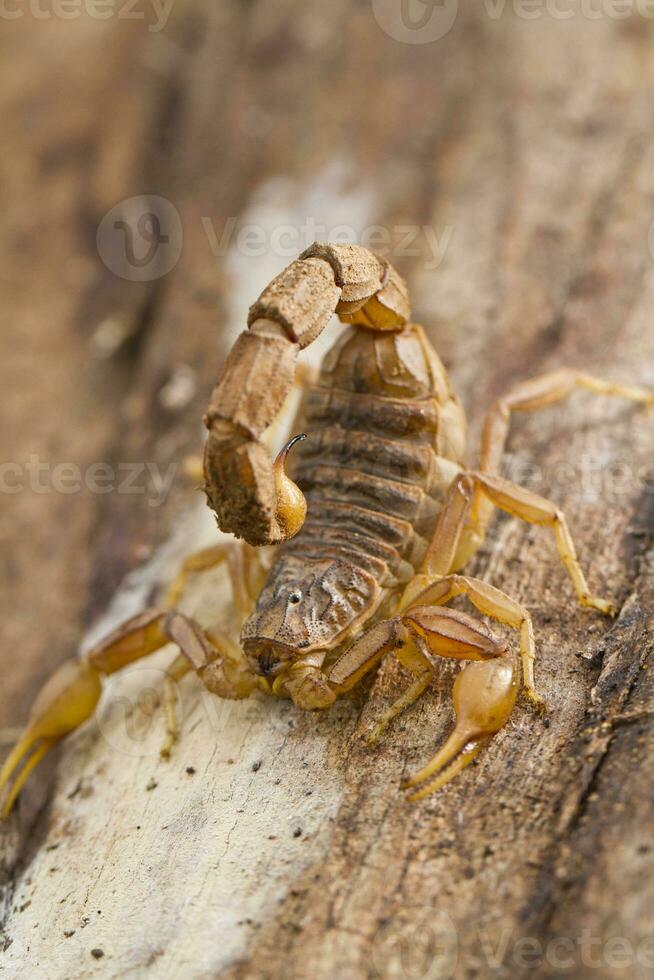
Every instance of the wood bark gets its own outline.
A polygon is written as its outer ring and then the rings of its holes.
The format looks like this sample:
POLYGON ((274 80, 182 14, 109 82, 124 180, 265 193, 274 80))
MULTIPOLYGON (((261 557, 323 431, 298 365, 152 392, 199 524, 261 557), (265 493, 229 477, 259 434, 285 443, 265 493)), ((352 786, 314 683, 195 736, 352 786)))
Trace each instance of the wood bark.
MULTIPOLYGON (((449 368, 472 421, 472 447, 485 408, 515 382, 561 364, 654 387, 652 220, 654 216, 654 32, 645 14, 557 17, 527 18, 514 6, 461 5, 451 31, 432 44, 406 44, 384 34, 368 4, 339 0, 317 6, 286 0, 274 4, 177 0, 162 31, 145 21, 23 17, 3 24, 0 43, 5 80, 0 95, 7 145, 0 184, 3 321, 0 368, 7 420, 2 436, 2 460, 91 463, 174 463, 201 447, 200 419, 224 354, 245 324, 248 304, 293 256, 220 244, 231 220, 268 229, 318 220, 328 238, 337 224, 380 225, 392 234, 389 255, 410 283, 414 309, 449 368), (144 193, 166 196, 181 214, 185 244, 174 272, 151 283, 119 281, 99 262, 94 237, 102 216, 121 199, 144 193), (419 229, 409 255, 406 225, 419 229)), ((157 759, 164 724, 156 703, 168 650, 112 681, 98 716, 40 770, 3 835, 3 973, 55 980, 88 977, 650 977, 654 968, 653 881, 654 692, 649 659, 654 645, 654 421, 653 414, 579 394, 563 406, 516 420, 505 473, 554 499, 567 512, 590 583, 620 605, 614 623, 578 610, 547 533, 500 517, 471 570, 525 603, 533 613, 539 652, 537 679, 550 707, 547 725, 522 705, 475 767, 434 798, 409 808, 398 794, 399 780, 427 760, 451 725, 450 668, 371 752, 361 737, 369 723, 407 683, 401 668, 386 663, 373 683, 319 716, 274 701, 219 702, 188 678, 181 686, 184 734, 169 763, 157 759)), ((18 725, 41 682, 77 646, 153 599, 192 545, 216 539, 210 518, 181 474, 161 507, 144 495, 24 492, 2 495, 3 726, 18 725)), ((225 623, 231 614, 221 570, 192 584, 183 608, 225 623)))

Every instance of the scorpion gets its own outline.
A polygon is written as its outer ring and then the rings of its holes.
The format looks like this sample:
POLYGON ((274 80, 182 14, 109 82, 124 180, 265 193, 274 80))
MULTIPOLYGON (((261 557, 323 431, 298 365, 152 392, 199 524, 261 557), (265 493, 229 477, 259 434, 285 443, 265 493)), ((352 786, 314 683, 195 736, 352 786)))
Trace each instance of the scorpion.
POLYGON ((248 326, 231 349, 205 415, 204 490, 221 530, 236 536, 188 557, 163 602, 128 620, 83 656, 64 663, 37 696, 24 732, 0 772, 6 816, 30 773, 52 746, 91 717, 101 696, 102 679, 171 643, 179 649, 166 672, 166 756, 178 735, 173 685, 192 670, 208 690, 223 699, 244 699, 256 691, 291 699, 299 709, 326 709, 389 656, 396 658, 412 677, 408 687, 367 732, 373 745, 391 721, 425 692, 444 658, 468 661, 453 682, 454 729, 425 767, 402 784, 410 801, 435 793, 467 767, 509 720, 520 688, 538 712, 545 708, 534 682, 535 638, 529 610, 495 586, 460 572, 483 543, 494 509, 550 530, 581 605, 611 616, 613 603, 590 593, 564 513, 555 504, 499 475, 513 412, 529 412, 562 400, 579 388, 654 406, 654 391, 612 383, 573 369, 557 370, 521 384, 492 403, 484 423, 478 469, 465 467, 466 417, 443 366, 421 327, 411 321, 406 283, 387 260, 360 246, 315 243, 271 282, 249 310, 248 326), (240 644, 217 629, 204 628, 176 607, 190 577, 225 562, 237 607, 241 612, 240 644), (317 339, 334 313, 347 328, 323 359, 319 375, 311 381, 298 370, 298 354, 317 339), (297 386, 303 392, 296 423, 304 432, 289 441, 274 460, 263 439, 297 386), (455 596, 465 596, 480 614, 518 632, 520 649, 513 651, 473 614, 446 606, 455 596))

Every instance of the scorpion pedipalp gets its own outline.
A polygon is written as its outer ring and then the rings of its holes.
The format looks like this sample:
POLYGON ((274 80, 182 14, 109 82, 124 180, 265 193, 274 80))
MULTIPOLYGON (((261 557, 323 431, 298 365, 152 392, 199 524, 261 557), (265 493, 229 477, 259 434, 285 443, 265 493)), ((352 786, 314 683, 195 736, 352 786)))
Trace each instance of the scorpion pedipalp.
POLYGON ((470 663, 458 674, 453 687, 453 699, 457 722, 454 730, 442 748, 424 768, 403 783, 402 788, 406 790, 420 787, 407 797, 407 801, 416 801, 434 793, 450 781, 471 763, 491 737, 504 727, 514 709, 518 688, 515 666, 507 656, 496 659, 470 663))

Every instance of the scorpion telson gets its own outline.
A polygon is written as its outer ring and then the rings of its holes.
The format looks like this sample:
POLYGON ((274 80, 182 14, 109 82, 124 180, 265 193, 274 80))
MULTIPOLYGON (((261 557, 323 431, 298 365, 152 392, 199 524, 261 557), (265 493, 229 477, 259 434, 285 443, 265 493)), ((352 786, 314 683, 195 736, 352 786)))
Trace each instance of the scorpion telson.
MULTIPOLYGON (((163 605, 145 611, 114 631, 80 660, 67 663, 51 678, 35 701, 27 726, 0 773, 6 815, 30 772, 53 745, 92 716, 101 694, 101 679, 173 641, 180 651, 168 669, 168 691, 187 672, 194 671, 208 690, 223 698, 242 699, 257 691, 292 699, 302 709, 325 709, 388 656, 397 658, 414 676, 411 685, 368 732, 373 743, 393 719, 424 692, 444 657, 471 661, 457 675, 453 689, 456 724, 450 737, 426 766, 403 785, 413 801, 436 791, 469 765, 511 715, 519 688, 539 711, 544 707, 534 683, 535 640, 528 610, 492 585, 458 573, 480 546, 495 508, 550 530, 581 605, 611 615, 613 604, 590 593, 563 513, 550 501, 504 480, 499 474, 512 412, 535 410, 564 399, 577 388, 653 405, 653 392, 606 382, 579 371, 561 370, 521 384, 490 407, 483 430, 479 469, 465 468, 466 418, 441 363, 420 326, 411 322, 406 286, 391 264, 361 247, 314 244, 272 282, 250 309, 247 327, 230 352, 204 418, 208 431, 204 460, 205 492, 221 529, 243 540, 208 548, 186 560, 163 605), (175 610, 189 576, 227 562, 237 607, 244 613, 239 643, 175 610), (324 359, 318 381, 307 386, 294 430, 308 433, 291 439, 273 462, 262 439, 296 382, 297 355, 318 337, 334 312, 349 327, 324 359), (519 658, 473 616, 445 607, 457 595, 464 595, 481 613, 518 631, 519 658), (257 547, 276 545, 272 566, 265 572, 257 547)), ((168 755, 177 736, 174 695, 166 697, 168 738, 161 754, 168 755)))

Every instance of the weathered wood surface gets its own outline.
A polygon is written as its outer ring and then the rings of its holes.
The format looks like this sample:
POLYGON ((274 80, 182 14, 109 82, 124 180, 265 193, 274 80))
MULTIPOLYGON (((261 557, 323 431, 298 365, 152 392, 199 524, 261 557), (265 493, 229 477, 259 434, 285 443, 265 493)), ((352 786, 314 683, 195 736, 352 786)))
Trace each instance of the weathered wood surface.
MULTIPOLYGON (((30 16, 3 24, 0 42, 5 81, 0 98, 8 138, 0 185, 3 316, 0 366, 7 423, 2 434, 2 459, 24 461, 32 451, 51 461, 174 462, 200 445, 200 415, 222 356, 245 322, 247 305, 291 255, 214 254, 229 218, 269 228, 305 223, 380 225, 392 231, 395 261, 410 281, 417 313, 451 370, 476 429, 485 406, 517 380, 559 364, 574 364, 624 380, 654 385, 652 325, 654 262, 647 242, 654 211, 653 23, 645 17, 522 17, 481 4, 461 9, 449 34, 429 45, 401 44, 381 31, 368 4, 178 2, 161 32, 127 19, 38 20, 30 16), (116 279, 99 263, 94 243, 98 222, 118 200, 145 192, 169 197, 183 217, 184 248, 174 273, 145 286, 116 279), (446 250, 440 265, 424 232, 415 257, 399 251, 403 225, 431 226, 446 250), (104 337, 126 337, 112 358, 94 357, 104 337)), ((398 796, 398 780, 428 756, 450 725, 450 670, 372 753, 359 738, 367 723, 405 683, 398 668, 385 666, 373 685, 319 718, 273 703, 222 704, 203 695, 191 679, 183 685, 185 737, 169 763, 158 762, 161 718, 134 707, 137 692, 160 686, 160 659, 112 684, 98 720, 70 741, 27 794, 4 835, 5 939, 0 971, 38 978, 102 977, 651 976, 654 966, 652 797, 654 780, 651 670, 654 559, 652 554, 654 418, 580 395, 564 406, 516 424, 509 471, 557 500, 568 512, 591 583, 621 605, 614 624, 578 611, 546 534, 500 519, 473 569, 532 608, 540 651, 537 677, 551 707, 549 728, 522 707, 477 766, 434 799, 409 809, 398 796), (641 720, 609 724, 642 711, 641 720)), ((181 476, 162 507, 150 507, 147 495, 2 495, 3 724, 17 724, 41 681, 71 650, 127 572, 173 534, 121 592, 99 629, 146 601, 193 542, 212 536, 211 525, 181 476)), ((187 607, 222 618, 223 586, 217 573, 189 591, 187 607)))

